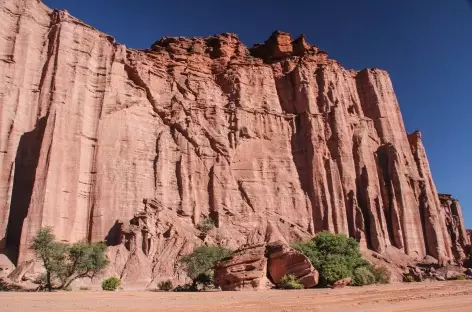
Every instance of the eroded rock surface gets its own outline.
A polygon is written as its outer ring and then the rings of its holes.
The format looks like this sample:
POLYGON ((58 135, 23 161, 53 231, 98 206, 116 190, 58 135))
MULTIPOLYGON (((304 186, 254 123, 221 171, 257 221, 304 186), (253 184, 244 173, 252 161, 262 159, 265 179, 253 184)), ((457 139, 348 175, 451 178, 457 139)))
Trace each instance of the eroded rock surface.
POLYGON ((418 260, 430 255, 443 262, 461 253, 456 248, 461 236, 451 236, 446 215, 439 201, 419 133, 407 135, 388 73, 379 69, 347 70, 301 36, 295 40, 288 33, 276 32, 264 43, 249 49, 233 34, 228 33, 205 38, 162 38, 145 51, 130 49, 63 11, 53 11, 39 1, 10 0, 0 2, 0 249, 16 264, 31 259, 30 240, 42 226, 53 226, 58 239, 68 242, 82 240, 110 242, 115 272, 126 279, 147 283, 160 278, 180 278, 176 258, 202 243, 219 243, 234 249, 264 242, 270 224, 288 242, 306 239, 323 230, 347 234, 359 240, 363 246, 382 254, 392 246, 418 260), (217 227, 203 236, 194 228, 204 217, 213 219, 217 227), (160 208, 141 215, 144 199, 152 199, 160 208), (120 229, 118 237, 111 235, 116 227, 120 229))
POLYGON ((266 248, 265 244, 261 244, 244 248, 237 251, 228 259, 217 264, 214 271, 214 277, 216 285, 220 287, 223 291, 246 290, 258 290, 265 289, 268 283, 267 276, 267 265, 266 248))
POLYGON ((446 227, 450 239, 452 244, 452 249, 455 259, 459 262, 465 259, 468 253, 470 253, 470 245, 471 243, 469 234, 465 227, 462 213, 462 209, 458 200, 454 199, 451 195, 447 194, 440 194, 439 196, 442 207, 445 215, 446 227))
POLYGON ((308 258, 296 250, 282 243, 272 243, 267 246, 268 264, 268 275, 277 286, 285 275, 294 275, 305 288, 312 288, 318 284, 319 273, 312 265, 308 258))

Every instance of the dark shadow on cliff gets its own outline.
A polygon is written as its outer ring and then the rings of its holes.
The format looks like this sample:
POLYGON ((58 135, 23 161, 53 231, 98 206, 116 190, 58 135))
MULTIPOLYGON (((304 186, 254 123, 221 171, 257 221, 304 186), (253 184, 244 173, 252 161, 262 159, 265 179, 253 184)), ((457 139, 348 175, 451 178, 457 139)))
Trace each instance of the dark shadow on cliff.
POLYGON ((39 161, 40 151, 45 129, 47 116, 39 119, 35 127, 32 131, 24 133, 20 139, 15 160, 15 168, 9 218, 8 221, 6 241, 6 254, 16 266, 19 254, 19 248, 24 220, 28 214, 28 210, 30 203, 34 185, 37 166, 39 161))
POLYGON ((120 244, 121 244, 122 223, 118 221, 115 222, 115 223, 110 229, 105 239, 107 246, 116 246, 120 244))

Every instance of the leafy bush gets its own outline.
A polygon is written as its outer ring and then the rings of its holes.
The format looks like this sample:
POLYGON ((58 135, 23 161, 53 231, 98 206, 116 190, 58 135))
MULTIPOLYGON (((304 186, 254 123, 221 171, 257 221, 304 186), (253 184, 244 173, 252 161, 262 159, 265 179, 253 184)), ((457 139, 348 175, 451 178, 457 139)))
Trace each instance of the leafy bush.
POLYGON ((101 285, 103 290, 108 291, 114 291, 118 289, 121 285, 121 281, 120 278, 116 277, 110 277, 104 280, 103 280, 101 285))
POLYGON ((79 288, 79 290, 84 291, 89 291, 90 289, 90 287, 82 286, 79 288))
POLYGON ((188 276, 192 279, 194 288, 199 284, 203 284, 205 287, 213 283, 213 273, 212 269, 215 264, 225 258, 232 254, 232 251, 226 248, 219 246, 199 246, 191 254, 181 257, 179 263, 186 272, 188 276))
POLYGON ((415 282, 415 280, 411 275, 408 275, 404 276, 404 282, 409 282, 407 283, 415 282))
POLYGON ((374 284, 376 282, 374 274, 371 271, 369 267, 362 266, 364 267, 359 267, 354 270, 352 280, 352 285, 357 286, 361 286, 374 284))
POLYGON ((164 291, 170 291, 174 288, 171 280, 167 280, 165 281, 161 281, 158 285, 158 289, 164 291))
POLYGON ((314 267, 320 272, 320 285, 325 286, 330 285, 336 281, 348 277, 352 277, 355 269, 362 267, 368 267, 370 264, 361 256, 358 242, 351 238, 343 234, 334 234, 327 232, 321 232, 310 241, 294 244, 293 247, 309 258, 314 267))
POLYGON ((85 277, 92 278, 108 264, 105 253, 107 246, 103 243, 95 243, 89 244, 84 242, 80 242, 70 245, 56 241, 53 231, 51 227, 41 228, 34 239, 30 247, 35 251, 36 255, 41 261, 46 271, 45 275, 43 279, 44 285, 48 290, 52 290, 54 281, 58 281, 59 284, 58 289, 68 289, 74 280, 85 277))
POLYGON ((347 265, 347 264, 342 261, 338 261, 340 257, 329 257, 323 265, 322 270, 320 270, 320 280, 322 285, 331 285, 335 282, 344 278, 352 276, 352 271, 347 265))
POLYGON ((370 270, 374 276, 375 278, 375 282, 379 284, 389 284, 391 281, 391 273, 386 267, 380 266, 370 266, 370 270))
POLYGON ((455 279, 458 280, 466 280, 466 277, 464 275, 460 275, 455 279))
POLYGON ((197 225, 197 229, 206 234, 207 233, 214 228, 215 228, 215 224, 213 220, 209 218, 205 218, 200 221, 201 222, 197 225))
POLYGON ((279 288, 284 289, 302 289, 305 287, 300 283, 298 282, 297 278, 293 275, 289 274, 291 275, 286 275, 282 277, 279 284, 278 285, 279 288))

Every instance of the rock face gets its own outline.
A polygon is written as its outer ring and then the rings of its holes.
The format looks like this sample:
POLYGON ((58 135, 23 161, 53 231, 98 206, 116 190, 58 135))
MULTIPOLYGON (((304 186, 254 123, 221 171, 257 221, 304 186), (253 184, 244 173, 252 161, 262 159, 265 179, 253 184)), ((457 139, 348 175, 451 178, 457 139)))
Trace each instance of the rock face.
POLYGON ((11 261, 4 255, 0 254, 0 278, 7 277, 13 270, 14 272, 15 267, 11 261))
POLYGON ((443 262, 457 255, 463 228, 446 225, 447 213, 439 201, 419 133, 407 135, 389 76, 380 69, 347 70, 301 37, 294 39, 287 33, 275 32, 265 43, 248 50, 233 33, 204 38, 162 38, 148 50, 140 51, 128 48, 63 11, 52 11, 39 1, 11 0, 0 2, 0 248, 16 264, 33 258, 28 246, 41 226, 53 226, 56 236, 63 241, 108 241, 117 264, 114 270, 124 277, 145 282, 168 276, 180 279, 175 258, 202 243, 220 243, 236 249, 243 245, 265 242, 269 222, 289 242, 309 238, 323 230, 350 235, 372 250, 383 254, 391 245, 420 260, 429 254, 443 262), (212 218, 217 228, 203 236, 194 228, 204 218, 212 218), (157 209, 142 204, 144 199, 151 199, 157 209))
POLYGON ((260 290, 265 288, 268 282, 267 275, 267 267, 266 248, 265 244, 261 244, 245 248, 239 250, 228 259, 217 264, 214 272, 215 282, 223 291, 246 290, 260 290))
POLYGON ((319 273, 314 268, 308 258, 294 249, 282 243, 278 243, 274 244, 267 245, 268 251, 268 275, 277 286, 285 275, 294 275, 305 288, 312 288, 318 284, 319 273))
POLYGON ((306 288, 311 288, 317 285, 319 275, 317 270, 315 270, 308 258, 292 248, 291 248, 284 242, 281 241, 268 244, 262 244, 246 247, 239 250, 227 260, 217 264, 214 270, 215 283, 223 290, 257 290, 264 289, 269 285, 279 286, 281 279, 286 275, 293 275, 306 288))
POLYGON ((469 234, 465 227, 462 213, 462 209, 458 200, 454 199, 451 195, 447 194, 439 194, 440 202, 442 207, 445 214, 445 218, 446 226, 452 245, 452 249, 455 259, 458 261, 465 259, 470 248, 471 243, 469 234))

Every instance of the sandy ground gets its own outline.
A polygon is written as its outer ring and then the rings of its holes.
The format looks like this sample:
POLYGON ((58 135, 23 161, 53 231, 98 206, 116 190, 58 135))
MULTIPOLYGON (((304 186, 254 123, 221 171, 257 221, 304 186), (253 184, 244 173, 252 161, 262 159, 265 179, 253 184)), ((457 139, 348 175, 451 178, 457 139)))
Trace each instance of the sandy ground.
POLYGON ((78 291, 50 293, 0 293, 0 312, 17 311, 34 312, 40 311, 57 312, 80 311, 123 312, 166 311, 176 312, 199 311, 236 311, 240 312, 253 311, 276 311, 280 312, 321 311, 339 312, 350 311, 366 312, 373 311, 418 311, 437 312, 472 311, 472 281, 452 281, 444 282, 401 284, 361 287, 351 287, 335 290, 328 289, 294 290, 289 291, 275 290, 252 292, 217 292, 195 293, 168 293, 144 291, 96 292, 84 292, 78 291))

